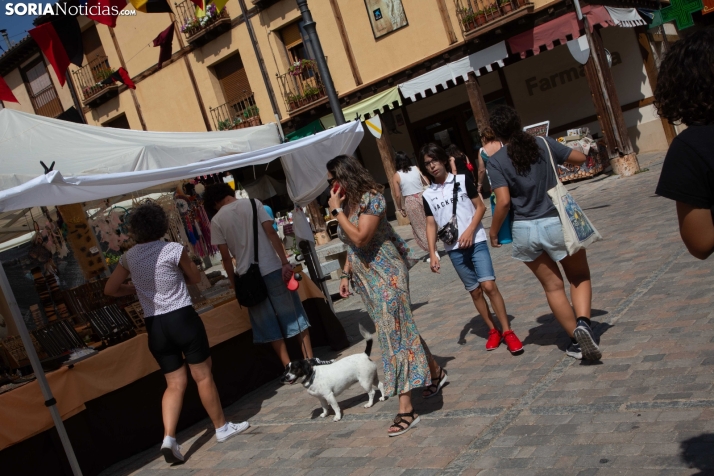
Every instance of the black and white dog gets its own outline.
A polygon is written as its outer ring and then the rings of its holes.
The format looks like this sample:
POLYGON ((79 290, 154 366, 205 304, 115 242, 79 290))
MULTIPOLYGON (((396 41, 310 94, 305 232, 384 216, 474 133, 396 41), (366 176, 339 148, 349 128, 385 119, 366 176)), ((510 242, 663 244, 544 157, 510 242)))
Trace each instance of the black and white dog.
POLYGON ((368 408, 373 407, 375 394, 378 388, 381 393, 380 402, 385 400, 384 388, 377 375, 377 365, 369 358, 373 343, 372 336, 360 324, 359 329, 366 342, 365 353, 352 355, 339 360, 331 364, 317 366, 309 359, 290 362, 280 380, 284 384, 294 384, 300 377, 304 377, 303 384, 309 394, 319 399, 323 411, 320 417, 326 417, 329 412, 328 404, 332 407, 335 413, 334 421, 339 421, 342 417, 342 413, 336 398, 346 389, 358 382, 368 394, 369 400, 363 407, 368 408))

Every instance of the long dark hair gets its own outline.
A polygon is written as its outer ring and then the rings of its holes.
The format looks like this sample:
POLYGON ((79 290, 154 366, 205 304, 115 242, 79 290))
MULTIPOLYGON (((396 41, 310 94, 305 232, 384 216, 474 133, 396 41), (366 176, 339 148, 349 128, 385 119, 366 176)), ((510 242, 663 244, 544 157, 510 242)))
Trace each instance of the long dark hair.
POLYGON ((530 171, 531 166, 541 160, 541 152, 535 138, 522 130, 521 122, 516 110, 508 106, 499 106, 491 113, 490 120, 490 126, 497 138, 507 143, 507 152, 518 174, 523 176, 527 175, 530 171))
MULTIPOLYGON (((429 157, 433 160, 440 162, 447 168, 447 171, 450 170, 449 163, 450 165, 450 157, 444 149, 438 145, 434 143, 430 143, 422 147, 420 151, 420 155, 422 159, 425 157, 429 157)), ((426 171, 429 175, 433 177, 429 172, 428 168, 426 171)))
POLYGON ((368 192, 373 193, 381 193, 385 190, 382 185, 377 183, 367 169, 364 168, 356 158, 346 155, 339 155, 329 161, 326 165, 327 170, 337 182, 341 184, 345 191, 347 201, 348 209, 353 209, 359 206, 363 195, 368 192))
POLYGON ((667 119, 670 123, 681 122, 688 125, 699 125, 714 124, 714 29, 709 28, 696 32, 673 44, 661 63, 656 89, 654 93, 654 104, 659 115, 667 119))
POLYGON ((398 151, 395 155, 395 164, 396 170, 406 173, 410 171, 412 165, 409 157, 406 153, 402 151, 398 151))

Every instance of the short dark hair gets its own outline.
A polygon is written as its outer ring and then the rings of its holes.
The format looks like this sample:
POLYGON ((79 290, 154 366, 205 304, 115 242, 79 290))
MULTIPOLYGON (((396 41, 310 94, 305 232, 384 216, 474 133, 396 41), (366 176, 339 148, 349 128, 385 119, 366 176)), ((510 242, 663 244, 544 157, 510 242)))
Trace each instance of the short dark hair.
POLYGON ((681 122, 687 125, 703 125, 714 124, 714 64, 714 29, 708 28, 693 33, 685 38, 674 43, 663 59, 658 75, 657 86, 654 93, 654 104, 659 115, 665 118, 671 123, 681 122))
POLYGON ((398 151, 395 155, 395 167, 397 171, 401 171, 405 173, 409 172, 412 165, 411 161, 409 157, 406 153, 402 151, 398 151))
POLYGON ((460 158, 464 157, 467 161, 468 160, 465 156, 465 154, 460 150, 458 146, 454 144, 450 144, 445 150, 445 151, 449 156, 450 157, 456 158, 460 158))
POLYGON ((164 237, 168 229, 168 218, 163 208, 154 202, 146 202, 130 211, 129 216, 129 228, 134 240, 138 243, 145 243, 159 240, 164 237))
POLYGON ((235 191, 226 183, 209 184, 205 189, 203 195, 203 200, 204 208, 211 219, 217 211, 215 208, 216 204, 220 202, 227 197, 235 197, 235 191))
POLYGON ((446 153, 444 149, 438 145, 434 143, 429 143, 421 148, 420 153, 421 158, 429 157, 432 159, 442 163, 449 171, 450 169, 450 156, 446 153))

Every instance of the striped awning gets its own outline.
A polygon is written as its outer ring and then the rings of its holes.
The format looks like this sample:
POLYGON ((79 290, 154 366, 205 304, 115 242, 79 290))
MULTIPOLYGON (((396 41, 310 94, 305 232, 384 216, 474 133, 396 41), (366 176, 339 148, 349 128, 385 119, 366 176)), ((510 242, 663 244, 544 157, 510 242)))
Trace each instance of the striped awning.
MULTIPOLYGON (((371 117, 384 111, 402 106, 402 101, 397 86, 391 88, 376 94, 353 105, 347 107, 342 110, 346 120, 351 121, 357 119, 363 121, 368 118, 367 115, 371 117)), ((335 119, 333 113, 319 119, 325 128, 327 129, 336 125, 335 119)))
POLYGON ((473 71, 478 76, 483 68, 488 72, 492 72, 494 64, 504 66, 503 60, 507 57, 508 53, 505 42, 501 42, 459 60, 440 67, 399 85, 399 89, 404 97, 416 101, 418 95, 425 99, 427 90, 436 93, 439 85, 446 90, 449 86, 447 82, 451 81, 455 86, 457 78, 461 77, 465 81, 469 72, 473 71))

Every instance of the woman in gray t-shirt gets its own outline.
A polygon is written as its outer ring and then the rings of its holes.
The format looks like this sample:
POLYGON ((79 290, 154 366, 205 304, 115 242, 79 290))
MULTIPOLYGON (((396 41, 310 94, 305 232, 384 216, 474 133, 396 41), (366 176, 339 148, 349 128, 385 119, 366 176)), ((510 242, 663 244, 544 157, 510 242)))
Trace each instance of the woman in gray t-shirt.
POLYGON ((560 218, 547 192, 556 185, 558 179, 550 163, 550 154, 558 165, 567 162, 579 165, 585 161, 585 155, 569 148, 549 138, 542 140, 524 132, 518 114, 513 108, 503 106, 494 110, 490 118, 490 125, 497 137, 506 145, 491 157, 487 166, 492 188, 496 195, 496 207, 490 229, 491 246, 500 247, 497 234, 510 208, 513 212, 512 243, 512 257, 524 262, 540 281, 545 291, 548 302, 555 317, 571 338, 571 342, 566 354, 577 359, 600 360, 601 354, 590 326, 592 291, 589 267, 584 249, 571 256, 567 254, 560 218), (563 278, 558 265, 559 261, 571 286, 572 307, 565 292, 563 278))

